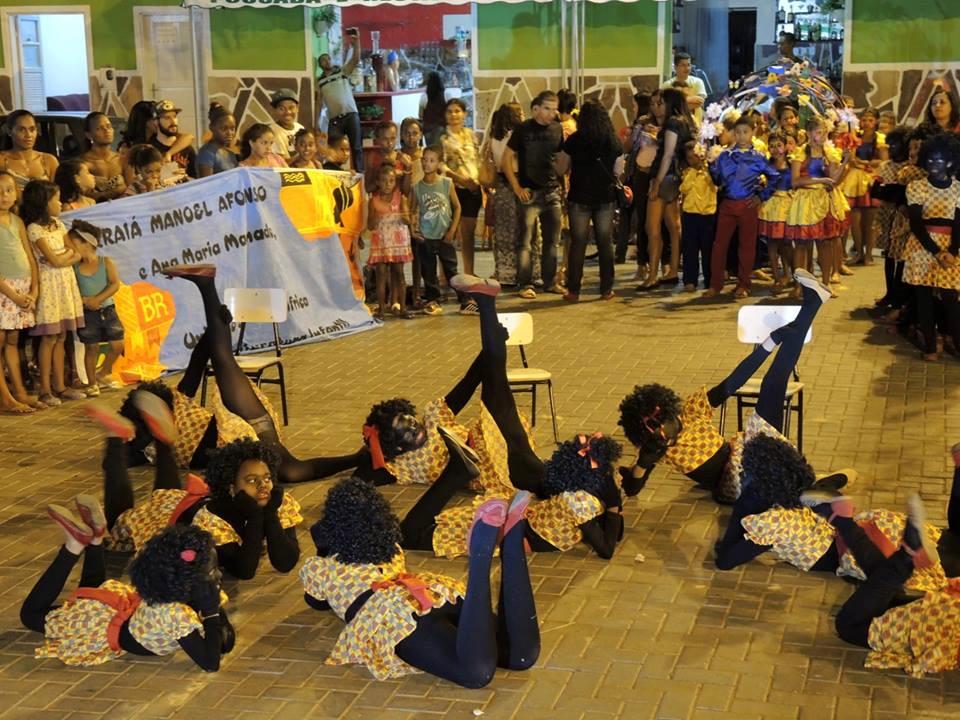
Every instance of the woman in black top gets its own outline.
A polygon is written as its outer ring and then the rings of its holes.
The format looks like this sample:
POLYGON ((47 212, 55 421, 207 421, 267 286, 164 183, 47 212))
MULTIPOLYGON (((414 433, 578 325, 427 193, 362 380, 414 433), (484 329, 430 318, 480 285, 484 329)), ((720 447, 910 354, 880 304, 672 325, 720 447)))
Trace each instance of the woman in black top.
POLYGON ((585 251, 589 236, 589 225, 592 220, 600 264, 600 295, 603 300, 614 298, 614 254, 612 242, 612 230, 614 210, 614 163, 619 154, 619 144, 608 114, 601 104, 589 100, 582 106, 577 122, 577 130, 565 141, 563 149, 571 158, 570 188, 568 198, 571 239, 567 268, 565 301, 575 302, 579 299, 585 251))
POLYGON ((678 157, 686 142, 694 136, 695 124, 687 106, 684 94, 679 90, 668 88, 662 90, 659 96, 653 99, 653 112, 662 128, 658 136, 658 151, 651 170, 654 174, 651 180, 648 201, 646 226, 649 243, 650 271, 646 281, 637 287, 638 291, 650 290, 660 284, 675 284, 678 278, 680 229, 679 184, 678 157), (661 225, 665 219, 670 239, 670 273, 659 282, 657 277, 663 245, 661 225))
POLYGON ((432 72, 428 75, 426 89, 426 104, 421 108, 420 115, 423 125, 423 131, 427 146, 439 143, 440 137, 444 131, 446 122, 445 118, 446 108, 445 88, 441 77, 438 72, 432 72))

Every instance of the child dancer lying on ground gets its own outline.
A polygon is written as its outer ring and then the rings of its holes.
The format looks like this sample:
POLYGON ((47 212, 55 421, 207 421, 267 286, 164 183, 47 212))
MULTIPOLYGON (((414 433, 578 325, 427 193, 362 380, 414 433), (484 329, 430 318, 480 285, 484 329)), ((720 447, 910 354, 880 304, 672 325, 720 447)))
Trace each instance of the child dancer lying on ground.
POLYGON ((195 526, 208 532, 213 537, 221 567, 236 578, 247 579, 254 577, 265 545, 272 567, 284 573, 293 569, 299 559, 299 548, 294 527, 302 521, 298 501, 273 483, 279 459, 269 444, 247 439, 236 440, 210 453, 205 482, 193 474, 187 476, 186 486, 182 487, 171 447, 176 436, 173 418, 167 405, 154 394, 139 391, 133 394, 133 403, 139 407, 146 425, 150 428, 156 449, 156 467, 153 491, 146 502, 135 505, 133 489, 128 473, 127 442, 136 432, 132 422, 99 406, 89 406, 88 413, 105 427, 108 433, 103 463, 105 515, 111 550, 136 551, 166 527, 174 525, 195 526))
MULTIPOLYGON (((282 483, 302 482, 328 476, 357 466, 361 453, 340 457, 301 460, 293 456, 282 443, 279 433, 280 424, 275 412, 264 396, 241 370, 232 352, 229 311, 221 304, 214 282, 216 268, 211 265, 185 265, 168 268, 164 274, 189 280, 198 286, 204 306, 207 327, 193 351, 183 377, 174 391, 161 382, 142 383, 138 389, 157 395, 172 409, 177 429, 177 438, 173 449, 177 464, 182 467, 201 468, 206 467, 208 451, 233 440, 245 437, 261 441, 271 446, 280 458, 275 478, 282 483), (212 412, 193 401, 209 362, 212 366, 218 390, 211 402, 212 412)), ((153 441, 131 402, 125 402, 120 412, 137 425, 137 433, 130 443, 132 464, 143 463, 143 450, 153 441)))
POLYGON ((235 634, 221 603, 220 579, 212 537, 200 528, 173 526, 151 539, 134 559, 130 569, 131 584, 106 579, 103 542, 107 527, 103 511, 96 499, 81 494, 75 499, 77 513, 60 505, 48 505, 48 513, 64 533, 64 545, 25 599, 19 615, 25 628, 45 634, 45 644, 36 650, 37 657, 55 657, 69 665, 98 665, 127 653, 150 656, 171 654, 181 647, 203 671, 218 671, 222 653, 229 653, 234 644, 235 634), (80 555, 84 555, 79 586, 61 606, 54 605, 80 555))
POLYGON ((406 572, 399 520, 373 485, 357 477, 339 481, 328 493, 321 518, 311 529, 318 555, 307 559, 300 571, 307 603, 318 610, 331 610, 346 623, 326 664, 364 664, 378 681, 423 671, 471 689, 489 685, 497 667, 523 671, 533 666, 540 650, 539 629, 524 549, 525 513, 530 493, 518 492, 510 504, 499 498, 478 506, 469 535, 468 577, 466 585, 451 578, 431 573, 406 572), (497 614, 491 611, 490 576, 493 552, 500 547, 501 583, 497 614))
POLYGON ((622 471, 624 492, 634 496, 645 484, 657 462, 663 459, 672 467, 711 491, 718 502, 732 503, 740 496, 742 489, 742 457, 744 444, 761 433, 781 438, 787 385, 802 351, 805 337, 822 305, 830 298, 830 291, 805 269, 797 269, 794 275, 803 292, 803 302, 795 320, 775 330, 742 361, 725 380, 708 391, 703 388, 682 402, 673 390, 658 384, 638 386, 620 404, 620 424, 628 438, 638 450, 638 460, 632 469, 622 471), (779 349, 762 381, 755 412, 748 421, 744 433, 729 442, 720 436, 713 421, 713 408, 719 407, 745 383, 779 345, 779 349))
MULTIPOLYGON (((463 383, 469 382, 470 394, 480 382, 483 404, 494 423, 484 430, 482 447, 494 457, 507 459, 498 476, 507 477, 510 482, 483 488, 483 494, 473 505, 494 497, 508 499, 519 488, 535 493, 541 500, 529 508, 526 538, 532 549, 539 551, 565 551, 585 540, 602 558, 610 558, 623 534, 622 496, 613 476, 613 464, 620 456, 620 444, 598 433, 591 436, 581 435, 562 444, 549 461, 543 462, 533 450, 517 409, 506 376, 506 329, 499 323, 496 312, 496 296, 500 288, 498 281, 458 274, 451 281, 459 290, 470 295, 477 304, 480 316, 481 350, 463 383)), ((403 521, 403 546, 408 549, 432 550, 439 556, 455 557, 466 553, 466 537, 473 511, 471 505, 443 510, 457 491, 464 488, 473 472, 459 470, 452 461, 445 473, 429 488, 403 521)))

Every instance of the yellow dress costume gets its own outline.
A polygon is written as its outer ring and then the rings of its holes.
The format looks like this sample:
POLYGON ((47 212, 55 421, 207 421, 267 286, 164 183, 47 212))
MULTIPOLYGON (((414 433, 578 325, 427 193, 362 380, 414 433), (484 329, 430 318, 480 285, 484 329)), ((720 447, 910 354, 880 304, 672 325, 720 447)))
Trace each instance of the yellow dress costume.
MULTIPOLYGON (((911 233, 905 246, 903 281, 911 285, 960 290, 960 263, 948 268, 941 267, 935 256, 922 246, 916 236, 911 233)), ((923 219, 942 219, 951 222, 960 204, 960 180, 954 179, 947 188, 936 188, 926 178, 909 183, 906 193, 908 205, 920 205, 922 209, 923 219)), ((931 238, 941 251, 949 249, 951 242, 951 229, 949 225, 939 226, 927 225, 926 228, 931 238)))
POLYGON ((891 609, 871 622, 867 641, 871 649, 866 658, 865 667, 876 669, 901 668, 913 677, 919 678, 925 674, 949 671, 958 668, 960 649, 960 586, 955 581, 949 590, 928 593, 921 599, 900 607, 891 609))
MULTIPOLYGON (((66 664, 86 666, 98 665, 124 654, 122 650, 111 649, 108 637, 108 627, 117 612, 113 607, 94 599, 72 599, 47 614, 45 621, 45 644, 34 651, 37 658, 57 658, 66 664)), ((145 648, 156 655, 170 655, 179 648, 178 641, 196 630, 202 630, 202 623, 196 612, 187 604, 172 602, 153 605, 141 603, 127 621, 131 636, 145 648)), ((113 580, 108 580, 100 587, 131 601, 140 600, 132 586, 113 580)))
MULTIPOLYGON (((172 388, 174 402, 173 413, 178 435, 173 447, 174 456, 178 466, 188 468, 191 460, 206 432, 211 420, 215 418, 217 422, 217 448, 241 438, 257 439, 256 433, 252 426, 242 418, 232 413, 224 405, 215 384, 210 399, 209 407, 200 406, 196 401, 177 390, 172 388)), ((250 383, 259 400, 270 416, 279 435, 282 424, 275 410, 260 389, 250 383)))
POLYGON ((309 557, 298 573, 306 593, 317 600, 327 602, 335 614, 342 619, 355 600, 370 589, 375 590, 342 631, 326 661, 327 665, 364 664, 377 681, 422 672, 402 661, 395 653, 395 647, 417 628, 416 618, 448 603, 454 603, 465 595, 465 584, 446 576, 429 573, 418 573, 414 576, 407 573, 403 551, 398 547, 395 556, 388 562, 380 565, 342 563, 335 557, 309 557), (428 600, 426 608, 410 588, 417 588, 419 596, 428 600))
MULTIPOLYGON (((786 239, 801 243, 806 243, 845 236, 847 230, 849 205, 842 191, 836 186, 830 187, 820 184, 815 184, 793 189, 793 200, 788 211, 786 230, 786 239)), ((800 177, 825 177, 827 162, 839 162, 839 154, 835 149, 825 147, 823 157, 808 157, 805 146, 797 149, 790 157, 791 162, 801 161, 800 177)))
MULTIPOLYGON (((481 404, 480 415, 474 424, 468 428, 459 422, 442 397, 427 404, 424 408, 422 421, 428 438, 422 447, 402 454, 385 462, 385 468, 396 479, 398 484, 433 484, 449 463, 449 451, 437 427, 441 426, 462 442, 470 445, 479 457, 480 476, 471 483, 471 489, 485 494, 499 492, 513 494, 515 490, 510 482, 507 461, 508 456, 506 443, 490 412, 481 404)), ((531 449, 535 447, 529 424, 521 413, 520 419, 530 441, 531 449)))
MULTIPOLYGON (((583 538, 580 526, 603 513, 604 507, 600 500, 586 491, 562 492, 548 499, 533 502, 527 509, 526 516, 530 528, 539 536, 561 551, 567 551, 580 543, 583 538)), ((435 529, 432 537, 434 552, 437 557, 453 558, 467 554, 467 539, 477 506, 491 499, 498 498, 509 501, 512 495, 499 495, 491 494, 475 498, 471 504, 446 509, 437 516, 435 529)))
POLYGON ((881 150, 886 147, 886 139, 884 133, 876 132, 874 144, 861 144, 856 150, 856 160, 851 162, 845 174, 838 185, 838 189, 844 194, 851 208, 876 207, 878 202, 870 197, 870 189, 876 176, 877 172, 868 166, 863 168, 854 162, 865 164, 877 159, 881 150))
MULTIPOLYGON (((206 484, 192 476, 188 476, 187 490, 161 489, 153 491, 149 500, 126 511, 117 518, 107 540, 109 549, 117 551, 135 551, 140 549, 148 540, 176 522, 176 509, 184 502, 195 497, 198 501, 210 494, 206 484)), ((191 524, 210 533, 216 546, 241 542, 241 539, 228 522, 203 507, 194 515, 191 524)), ((286 491, 277 512, 282 528, 294 527, 303 521, 299 503, 286 491)))

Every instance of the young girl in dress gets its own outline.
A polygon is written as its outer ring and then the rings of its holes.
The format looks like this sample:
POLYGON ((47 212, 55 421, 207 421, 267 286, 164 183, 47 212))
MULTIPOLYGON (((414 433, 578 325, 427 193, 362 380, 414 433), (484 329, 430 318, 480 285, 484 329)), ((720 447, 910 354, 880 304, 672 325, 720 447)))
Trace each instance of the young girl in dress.
POLYGON ((17 200, 17 189, 15 178, 7 171, 0 171, 0 352, 0 411, 20 414, 33 412, 38 403, 27 395, 21 376, 18 342, 20 330, 32 327, 35 322, 35 309, 38 295, 39 273, 37 263, 30 248, 24 223, 11 211, 17 200), (4 375, 4 363, 9 375, 12 394, 8 387, 4 375))
POLYGON ((515 671, 530 669, 539 657, 540 635, 524 547, 528 492, 518 492, 510 503, 502 499, 490 500, 476 508, 468 535, 468 574, 466 584, 443 575, 406 570, 399 522, 388 503, 373 485, 355 477, 338 482, 327 495, 322 518, 311 529, 318 555, 307 559, 300 570, 306 601, 313 609, 333 611, 345 624, 326 662, 331 665, 364 664, 377 681, 424 671, 467 688, 483 688, 491 682, 498 666, 515 671), (497 612, 492 612, 490 577, 493 553, 500 550, 501 579, 497 612))
POLYGON ((132 147, 128 154, 128 166, 132 173, 131 179, 127 186, 126 195, 138 195, 154 191, 162 188, 161 175, 162 175, 163 157, 157 149, 150 145, 143 144, 132 147))
POLYGON ((905 127, 895 127, 886 136, 889 157, 880 164, 871 191, 871 197, 878 199, 880 203, 875 216, 874 225, 877 246, 884 255, 885 294, 876 301, 875 306, 885 312, 884 321, 894 321, 906 300, 902 278, 903 270, 903 250, 908 236, 905 218, 906 186, 900 182, 901 171, 909 163, 909 130, 905 127))
POLYGON ((211 534, 194 527, 170 526, 148 542, 130 565, 130 584, 107 579, 103 543, 107 528, 101 504, 88 495, 78 495, 74 501, 75 509, 51 504, 46 511, 61 528, 65 542, 49 567, 41 576, 21 606, 20 617, 25 628, 44 634, 45 644, 34 652, 38 658, 57 658, 69 666, 95 666, 128 653, 144 656, 169 655, 181 648, 203 671, 218 671, 222 654, 231 652, 236 637, 221 603, 224 599, 211 534), (83 558, 79 587, 60 605, 55 604, 81 554, 83 558))
POLYGON ((774 275, 774 290, 781 290, 786 287, 792 274, 792 249, 790 241, 786 239, 786 222, 789 209, 793 199, 791 169, 787 154, 788 135, 778 132, 769 136, 767 144, 771 163, 780 173, 772 196, 762 204, 758 216, 758 234, 761 240, 767 244, 770 265, 774 275))
POLYGON ((406 297, 404 275, 404 264, 412 259, 409 209, 407 199, 398 188, 395 167, 385 163, 378 172, 378 191, 371 195, 368 228, 372 230, 371 249, 368 264, 375 267, 378 303, 377 318, 382 320, 387 306, 387 285, 389 280, 390 297, 389 306, 396 316, 410 319, 411 315, 406 309, 406 297))
POLYGON ((288 166, 284 158, 273 152, 275 138, 274 133, 270 126, 262 123, 254 123, 243 135, 241 141, 240 166, 249 167, 284 168, 288 166))
POLYGON ((89 194, 95 191, 96 183, 96 178, 91 174, 87 165, 79 160, 65 160, 57 169, 54 180, 60 191, 61 207, 63 212, 85 208, 97 203, 89 194))
MULTIPOLYGON (((408 198, 413 188, 423 177, 422 157, 424 132, 421 121, 414 117, 407 117, 400 124, 400 148, 397 154, 397 162, 398 184, 404 196, 408 198)), ((418 256, 414 253, 411 263, 412 284, 410 295, 412 305, 417 306, 420 295, 422 281, 418 256)))
POLYGON ((854 244, 854 264, 872 265, 873 261, 873 252, 876 242, 876 235, 874 227, 877 209, 880 203, 871 196, 870 188, 882 161, 886 159, 887 149, 884 135, 877 131, 879 112, 874 108, 867 108, 861 113, 859 130, 855 135, 855 149, 846 173, 839 185, 847 200, 850 207, 850 225, 854 244))
POLYGON ((308 128, 302 128, 295 134, 294 145, 297 154, 290 161, 289 166, 295 168, 322 169, 322 164, 318 157, 318 151, 317 140, 315 132, 308 128))
MULTIPOLYGON (((827 128, 822 119, 814 117, 809 120, 806 126, 807 143, 796 151, 791 157, 792 186, 794 190, 794 199, 790 206, 786 222, 786 239, 795 242, 794 268, 806 268, 812 243, 816 243, 817 254, 824 284, 832 283, 834 274, 839 270, 838 239, 845 236, 848 220, 847 215, 849 207, 843 193, 835 186, 846 165, 837 152, 826 153, 827 128)), ((795 297, 800 297, 799 285, 795 291, 795 297)))
POLYGON ((36 312, 36 324, 29 334, 41 337, 38 361, 40 376, 40 402, 52 406, 60 405, 62 399, 71 400, 85 399, 86 394, 65 385, 64 370, 65 355, 64 344, 67 330, 73 332, 84 326, 83 305, 75 275, 71 267, 82 259, 77 252, 66 247, 67 229, 59 218, 61 210, 60 193, 56 185, 45 181, 30 181, 24 189, 21 207, 21 216, 39 266, 39 285, 40 291, 36 312))

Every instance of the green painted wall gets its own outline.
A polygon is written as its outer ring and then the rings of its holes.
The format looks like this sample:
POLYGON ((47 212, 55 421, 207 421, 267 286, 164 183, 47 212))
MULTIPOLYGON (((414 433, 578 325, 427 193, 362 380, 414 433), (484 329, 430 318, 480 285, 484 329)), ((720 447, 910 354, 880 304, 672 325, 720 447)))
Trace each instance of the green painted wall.
MULTIPOLYGON (((278 8, 272 9, 226 10, 211 12, 211 50, 214 70, 291 70, 302 71, 305 67, 304 14, 294 10, 278 8)), ((94 67, 110 66, 125 70, 136 70, 136 55, 133 7, 138 6, 179 6, 182 0, 150 0, 135 3, 130 0, 0 0, 0 6, 90 6, 94 67)), ((4 61, 0 47, 0 64, 4 61)))
POLYGON ((960 36, 960 0, 851 0, 852 21, 850 58, 853 63, 902 63, 907 65, 921 63, 960 63, 960 44, 956 41, 960 36))
MULTIPOLYGON (((560 69, 561 62, 560 10, 556 2, 550 4, 527 2, 518 4, 495 3, 477 6, 478 41, 478 69, 499 71, 560 69)), ((586 9, 585 66, 590 69, 657 66, 657 35, 658 3, 650 2, 624 3, 611 2, 603 4, 588 3, 586 9)))

